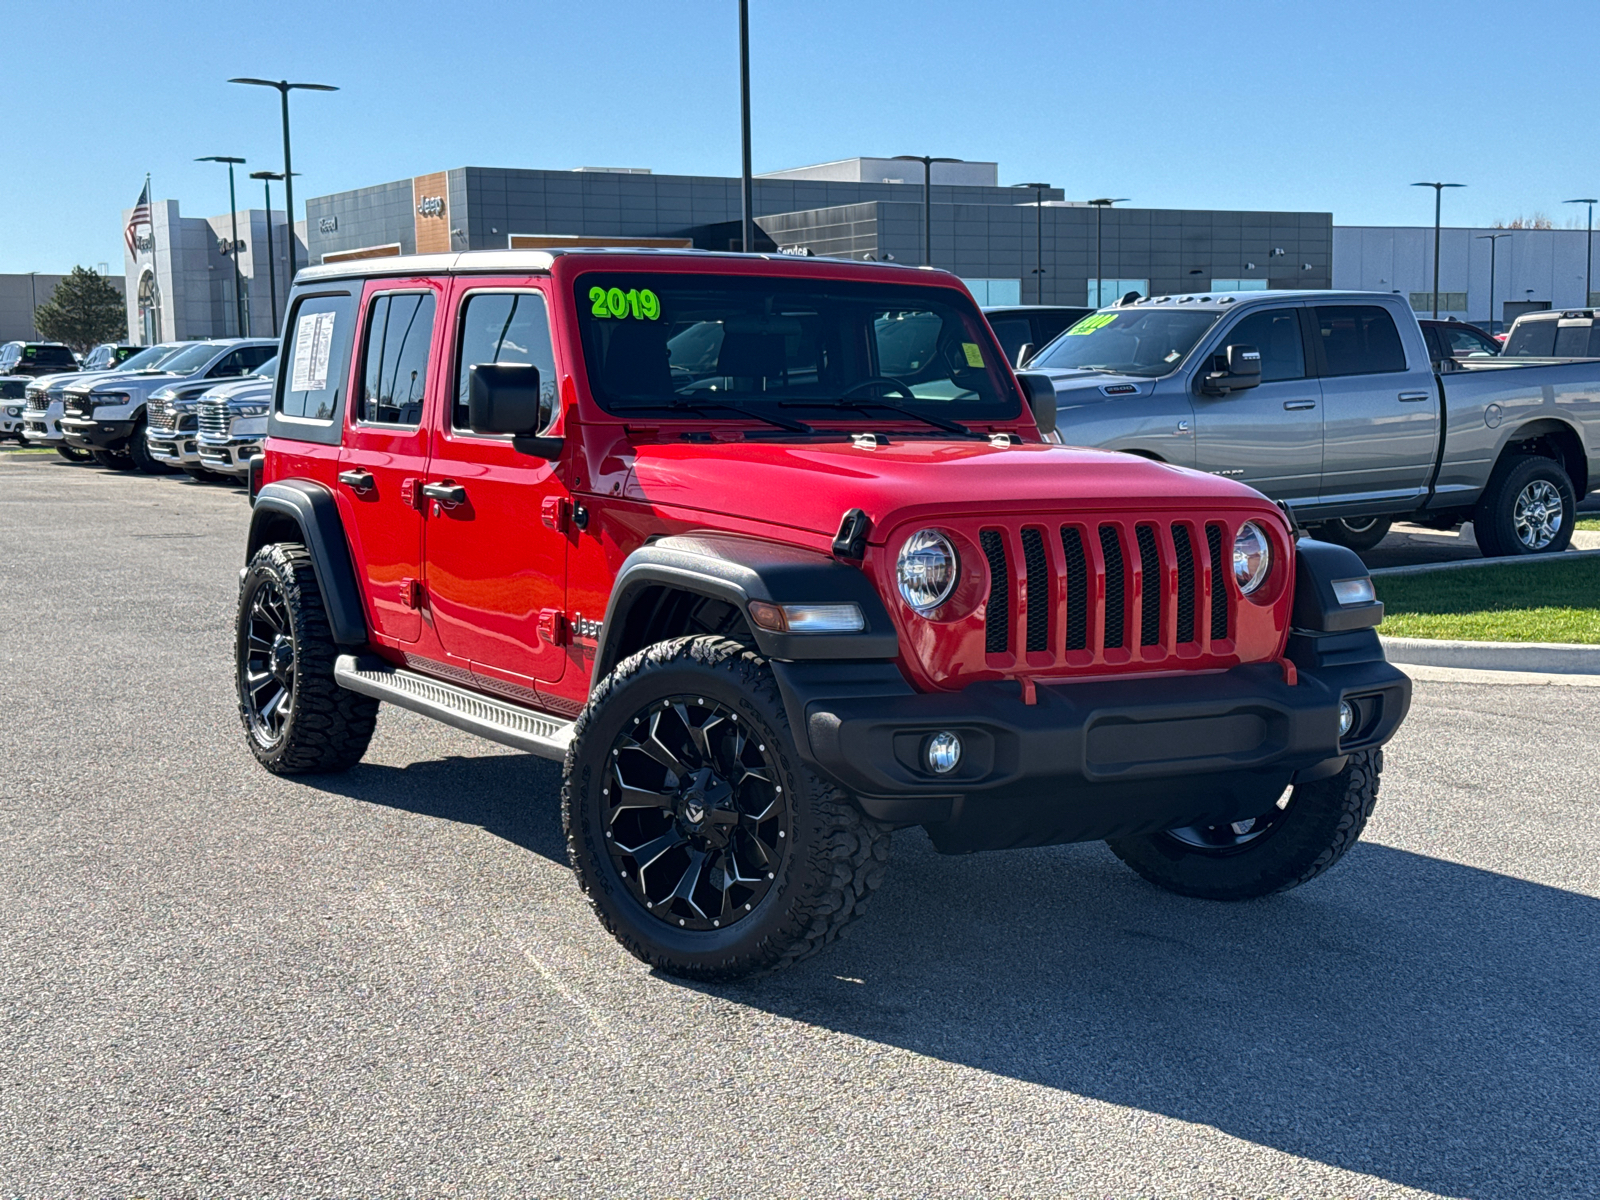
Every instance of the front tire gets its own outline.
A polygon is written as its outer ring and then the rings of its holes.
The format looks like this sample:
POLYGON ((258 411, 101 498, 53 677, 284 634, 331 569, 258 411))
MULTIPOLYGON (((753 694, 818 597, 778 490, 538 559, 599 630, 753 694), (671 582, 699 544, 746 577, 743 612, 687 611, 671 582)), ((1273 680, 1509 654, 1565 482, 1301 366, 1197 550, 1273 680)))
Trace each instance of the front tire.
POLYGON ((149 451, 146 435, 147 424, 144 418, 140 416, 128 440, 128 453, 133 465, 139 472, 150 475, 157 475, 170 473, 172 469, 168 464, 153 457, 149 451))
POLYGON ((55 450, 65 461, 76 463, 83 463, 92 460, 90 452, 66 445, 56 445, 55 450))
POLYGON ((1251 820, 1219 826, 1198 826, 1155 834, 1107 841, 1113 852, 1146 880, 1176 894, 1205 899, 1234 901, 1257 898, 1287 890, 1313 879, 1333 866, 1358 840, 1376 802, 1383 760, 1382 749, 1353 752, 1342 771, 1328 778, 1295 785, 1283 806, 1251 820))
POLYGON ((340 650, 333 638, 309 552, 302 544, 269 544, 255 554, 241 584, 236 629, 236 677, 240 714, 250 751, 266 769, 276 774, 328 773, 346 770, 363 757, 374 731, 380 701, 342 688, 334 680, 334 662, 340 650))
POLYGON ((1389 534, 1393 518, 1383 517, 1344 519, 1326 522, 1317 527, 1315 535, 1319 540, 1332 542, 1358 552, 1374 548, 1389 534))
POLYGON ((128 471, 134 469, 134 463, 130 456, 125 453, 103 450, 94 450, 89 452, 94 462, 105 468, 118 471, 128 471))
POLYGON ((734 980, 799 961, 839 937, 883 879, 890 843, 889 829, 864 815, 849 796, 810 770, 798 756, 772 671, 766 661, 736 641, 697 636, 656 644, 624 661, 599 685, 577 721, 566 761, 562 805, 570 862, 600 921, 631 954, 668 974, 707 981, 734 980))
POLYGON ((1576 517, 1576 498, 1570 478, 1560 463, 1540 456, 1519 456, 1495 472, 1473 516, 1474 536, 1485 557, 1517 556, 1561 552, 1569 546, 1576 517))

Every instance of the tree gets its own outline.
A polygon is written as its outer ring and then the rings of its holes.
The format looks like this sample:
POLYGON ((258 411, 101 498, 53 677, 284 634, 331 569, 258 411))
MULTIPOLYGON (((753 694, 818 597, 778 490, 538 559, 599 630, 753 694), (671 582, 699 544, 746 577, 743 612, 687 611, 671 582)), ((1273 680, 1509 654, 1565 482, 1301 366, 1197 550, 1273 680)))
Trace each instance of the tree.
POLYGON ((33 324, 43 338, 64 343, 76 353, 82 355, 99 343, 125 340, 128 326, 124 298, 104 276, 77 265, 56 287, 49 300, 37 307, 33 324))

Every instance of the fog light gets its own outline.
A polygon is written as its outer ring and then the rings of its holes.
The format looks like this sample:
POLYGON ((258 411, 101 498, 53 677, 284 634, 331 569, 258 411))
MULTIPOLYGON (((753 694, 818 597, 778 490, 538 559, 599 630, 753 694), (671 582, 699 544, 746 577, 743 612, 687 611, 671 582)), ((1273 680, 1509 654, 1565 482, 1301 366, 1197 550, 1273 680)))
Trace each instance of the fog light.
POLYGON ((1349 734, 1355 722, 1355 711, 1352 705, 1346 701, 1340 701, 1339 732, 1341 739, 1349 734))
POLYGON ((948 732, 940 732, 929 738, 925 746, 924 753, 925 762, 928 769, 935 774, 946 774, 955 769, 960 760, 962 749, 960 740, 955 734, 948 732))

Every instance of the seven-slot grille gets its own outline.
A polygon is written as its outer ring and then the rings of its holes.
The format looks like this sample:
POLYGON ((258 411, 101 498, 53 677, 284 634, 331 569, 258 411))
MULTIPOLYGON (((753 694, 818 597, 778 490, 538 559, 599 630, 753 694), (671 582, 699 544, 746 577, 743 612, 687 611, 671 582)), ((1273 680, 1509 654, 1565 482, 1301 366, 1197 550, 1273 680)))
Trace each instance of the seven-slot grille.
POLYGON ((219 438, 226 438, 232 429, 226 400, 202 399, 198 404, 198 428, 202 435, 219 438))
POLYGON ((1032 665, 1042 666, 1033 655, 1069 656, 1085 667, 1094 661, 1158 660, 1184 647, 1221 642, 1231 637, 1231 602, 1223 572, 1223 548, 1229 539, 1221 522, 1119 518, 981 529, 978 536, 990 573, 990 595, 985 614, 985 649, 989 654, 1026 653, 1032 665), (1016 587, 1018 556, 1026 586, 1016 587), (1103 590, 1092 586, 1096 572, 1104 578, 1103 590), (1099 606, 1096 591, 1103 591, 1103 607, 1099 606), (1052 542, 1059 547, 1059 556, 1051 555, 1052 542))

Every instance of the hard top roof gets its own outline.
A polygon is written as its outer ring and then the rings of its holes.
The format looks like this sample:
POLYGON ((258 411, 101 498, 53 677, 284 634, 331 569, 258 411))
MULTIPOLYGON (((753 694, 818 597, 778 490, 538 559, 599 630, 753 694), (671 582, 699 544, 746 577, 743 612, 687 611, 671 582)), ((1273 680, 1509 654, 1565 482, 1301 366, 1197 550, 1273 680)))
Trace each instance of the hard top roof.
POLYGON ((811 257, 778 253, 752 253, 713 251, 686 248, 577 246, 535 250, 482 250, 355 259, 303 268, 296 274, 295 285, 324 280, 362 278, 397 275, 418 276, 449 274, 509 273, 536 274, 550 272, 557 258, 570 256, 607 257, 643 257, 708 261, 761 261, 783 263, 787 269, 838 269, 843 267, 890 272, 922 271, 949 276, 944 270, 897 263, 867 262, 841 258, 811 257))

